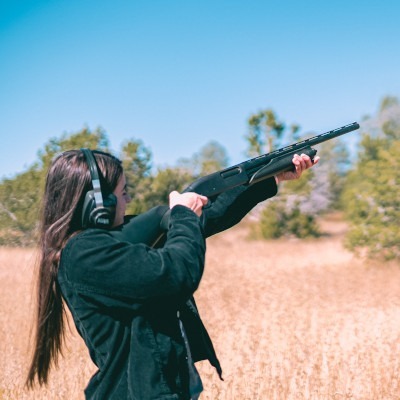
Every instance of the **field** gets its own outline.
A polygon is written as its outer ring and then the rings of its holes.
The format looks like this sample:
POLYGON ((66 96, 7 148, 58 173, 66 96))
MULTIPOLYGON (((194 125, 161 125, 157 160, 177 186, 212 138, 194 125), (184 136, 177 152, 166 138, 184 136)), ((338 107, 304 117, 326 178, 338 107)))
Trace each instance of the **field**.
MULTIPOLYGON (((205 276, 196 297, 201 314, 212 338, 224 371, 224 382, 220 381, 213 369, 205 362, 197 363, 206 388, 200 400, 313 399, 349 399, 353 400, 400 399, 400 266, 395 264, 383 265, 368 263, 346 251, 341 244, 345 225, 333 218, 320 222, 326 235, 316 240, 248 241, 248 220, 236 228, 209 239, 205 276)), ((33 311, 32 276, 34 252, 30 250, 0 248, 0 399, 83 399, 83 389, 94 370, 84 346, 72 327, 64 357, 51 375, 48 387, 29 392, 22 388, 27 369, 31 323, 33 311)))

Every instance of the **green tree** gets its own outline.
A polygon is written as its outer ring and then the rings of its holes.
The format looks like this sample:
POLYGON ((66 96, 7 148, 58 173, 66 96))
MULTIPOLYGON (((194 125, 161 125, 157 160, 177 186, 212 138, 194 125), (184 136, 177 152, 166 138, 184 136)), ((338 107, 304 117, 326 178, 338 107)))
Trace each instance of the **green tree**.
POLYGON ((55 155, 64 151, 74 149, 85 148, 95 149, 109 152, 109 140, 104 130, 99 127, 92 132, 87 126, 79 131, 71 134, 65 133, 58 137, 51 138, 38 153, 39 161, 41 168, 46 171, 52 160, 55 155))
POLYGON ((178 160, 178 168, 186 169, 193 177, 193 178, 210 174, 227 167, 228 165, 228 156, 225 148, 221 144, 216 141, 210 141, 202 147, 199 151, 195 153, 189 158, 182 158, 178 160))
POLYGON ((163 204, 168 204, 169 194, 174 190, 181 192, 193 179, 192 175, 186 170, 178 167, 176 168, 172 168, 168 167, 168 168, 158 170, 157 174, 151 179, 149 189, 146 193, 145 198, 146 207, 149 208, 163 204))
MULTIPOLYGON (((276 238, 285 235, 293 235, 297 237, 317 236, 319 234, 314 219, 315 207, 310 199, 310 195, 314 193, 312 189, 315 185, 312 179, 314 175, 311 170, 299 181, 286 182, 280 185, 279 195, 273 199, 269 200, 263 207, 260 213, 259 226, 255 228, 257 237, 259 234, 265 238, 276 238)), ((293 124, 287 129, 285 123, 279 120, 277 116, 273 110, 267 109, 255 114, 251 115, 248 121, 249 130, 246 139, 248 143, 248 156, 257 156, 274 150, 282 145, 283 138, 287 139, 287 143, 299 140, 299 132, 300 128, 297 124, 293 124)), ((317 202, 321 199, 316 199, 317 202)))
POLYGON ((150 149, 144 145, 141 140, 133 139, 125 142, 122 147, 121 157, 126 178, 128 191, 132 199, 131 203, 129 203, 126 211, 129 214, 138 214, 145 211, 149 208, 146 199, 149 195, 149 192, 152 180, 151 172, 152 168, 152 154, 150 149))
POLYGON ((86 147, 108 151, 108 140, 106 134, 101 128, 91 131, 87 127, 76 133, 70 135, 64 134, 59 138, 51 138, 38 153, 38 161, 33 164, 26 172, 16 175, 13 179, 5 179, 0 184, 0 220, 2 227, 0 237, 0 243, 5 244, 32 244, 35 240, 35 232, 39 215, 46 174, 49 165, 54 156, 59 153, 66 150, 86 147))
POLYGON ((295 123, 290 126, 288 131, 285 124, 279 120, 275 112, 271 109, 266 109, 251 115, 248 119, 248 132, 244 139, 248 142, 248 149, 247 154, 252 157, 270 152, 281 145, 281 141, 286 133, 288 141, 292 141, 297 139, 297 135, 300 127, 295 123))
POLYGON ((365 249, 369 257, 381 257, 385 259, 400 259, 400 231, 398 227, 400 219, 400 123, 400 104, 390 99, 383 99, 377 116, 370 121, 369 126, 375 126, 378 120, 381 127, 379 131, 373 130, 364 133, 358 162, 354 170, 349 174, 342 199, 350 226, 346 241, 347 246, 354 250, 365 249))
POLYGON ((203 176, 217 171, 227 167, 228 165, 228 158, 226 150, 222 145, 215 141, 211 141, 201 148, 198 154, 197 161, 200 171, 199 175, 203 176))
POLYGON ((260 216, 258 230, 262 237, 268 239, 278 238, 282 236, 293 236, 298 238, 315 237, 319 236, 320 232, 316 223, 315 216, 326 199, 320 189, 316 187, 318 184, 315 178, 314 171, 310 170, 299 180, 285 182, 280 184, 279 192, 277 196, 267 201, 261 211, 260 216))
POLYGON ((1 226, 0 239, 0 244, 19 244, 28 245, 32 243, 34 239, 33 235, 39 215, 40 195, 40 191, 42 179, 42 172, 35 165, 23 173, 19 174, 13 179, 7 179, 2 181, 0 185, 0 222, 1 226))

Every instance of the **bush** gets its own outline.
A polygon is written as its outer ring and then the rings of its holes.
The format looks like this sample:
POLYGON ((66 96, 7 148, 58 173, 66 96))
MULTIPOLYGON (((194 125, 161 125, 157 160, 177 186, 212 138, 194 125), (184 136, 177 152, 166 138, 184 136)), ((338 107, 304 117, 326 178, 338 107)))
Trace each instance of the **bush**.
POLYGON ((272 201, 262 210, 260 217, 260 232, 262 237, 266 239, 271 239, 278 238, 282 236, 293 236, 297 238, 317 237, 320 236, 320 232, 316 224, 315 218, 313 215, 302 212, 298 203, 290 209, 283 202, 272 201))
POLYGON ((386 97, 382 102, 379 111, 376 116, 366 120, 363 125, 364 133, 361 144, 358 163, 348 176, 345 190, 342 197, 342 202, 350 228, 346 238, 347 247, 355 251, 362 250, 367 256, 386 260, 395 259, 400 260, 400 231, 399 227, 400 213, 400 101, 393 97, 386 97))
POLYGON ((353 172, 348 177, 347 187, 342 200, 345 205, 346 217, 350 224, 350 228, 346 238, 346 246, 352 250, 365 249, 368 256, 372 258, 395 259, 400 259, 400 231, 398 226, 400 219, 400 161, 398 156, 400 152, 400 141, 392 141, 385 143, 381 140, 368 138, 367 142, 370 147, 375 141, 376 147, 376 152, 372 158, 363 158, 353 172))

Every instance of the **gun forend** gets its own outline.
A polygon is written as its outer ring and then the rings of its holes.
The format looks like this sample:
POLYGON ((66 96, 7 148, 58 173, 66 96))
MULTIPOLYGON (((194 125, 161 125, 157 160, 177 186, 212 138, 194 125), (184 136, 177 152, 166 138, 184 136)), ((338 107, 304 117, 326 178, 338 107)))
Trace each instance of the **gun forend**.
POLYGON ((249 182, 250 185, 273 176, 279 173, 287 171, 294 170, 294 166, 292 162, 293 156, 296 154, 305 154, 309 156, 313 160, 317 152, 318 151, 310 147, 307 147, 297 150, 272 159, 268 164, 261 168, 256 172, 252 176, 249 182))

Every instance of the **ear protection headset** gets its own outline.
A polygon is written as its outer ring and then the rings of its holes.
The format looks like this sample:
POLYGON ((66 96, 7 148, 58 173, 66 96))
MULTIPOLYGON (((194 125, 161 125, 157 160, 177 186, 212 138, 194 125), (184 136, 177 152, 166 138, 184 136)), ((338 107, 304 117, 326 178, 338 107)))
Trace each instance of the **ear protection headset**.
POLYGON ((93 227, 100 228, 108 228, 112 226, 115 216, 117 201, 116 197, 112 192, 103 199, 100 182, 100 176, 101 172, 99 170, 94 156, 91 150, 83 147, 81 150, 84 155, 89 168, 91 177, 93 190, 88 191, 85 196, 82 212, 82 224, 83 228, 93 227))

